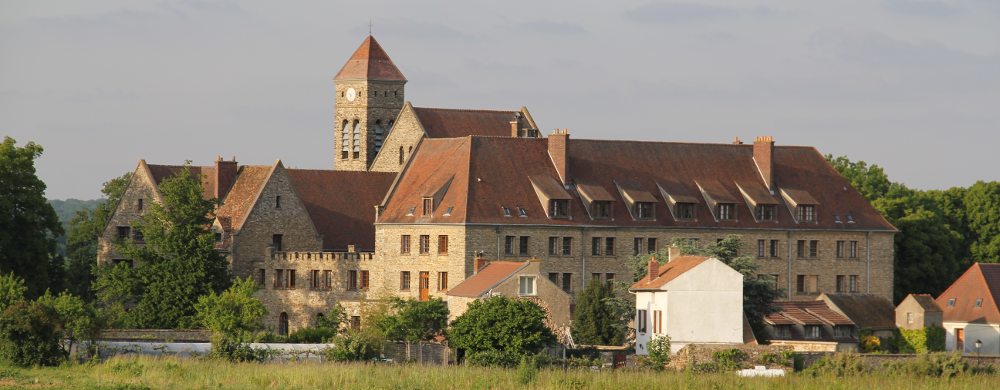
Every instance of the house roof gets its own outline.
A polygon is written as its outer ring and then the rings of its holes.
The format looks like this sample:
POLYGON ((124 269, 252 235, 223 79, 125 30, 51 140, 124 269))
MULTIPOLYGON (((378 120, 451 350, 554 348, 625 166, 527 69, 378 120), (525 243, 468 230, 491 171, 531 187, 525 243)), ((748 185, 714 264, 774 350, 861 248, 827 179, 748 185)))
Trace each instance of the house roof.
POLYGON ((926 312, 942 312, 941 308, 933 298, 931 295, 927 294, 909 294, 919 306, 926 312))
POLYGON ((246 217, 256 202, 258 195, 270 176, 274 166, 239 166, 238 174, 232 187, 224 200, 223 204, 216 213, 220 226, 226 231, 241 230, 246 217))
POLYGON ((478 272, 452 288, 447 294, 448 296, 478 297, 487 292, 501 282, 527 266, 529 262, 493 261, 478 272))
MULTIPOLYGON (((188 166, 189 172, 192 176, 199 175, 205 175, 201 180, 203 191, 203 199, 210 199, 214 197, 216 184, 215 166, 188 166)), ((184 170, 185 166, 181 165, 164 165, 146 164, 158 188, 164 179, 171 177, 184 170)))
POLYGON ((427 134, 427 138, 447 138, 462 137, 472 135, 506 137, 511 137, 511 122, 516 120, 516 116, 522 115, 520 111, 500 111, 430 108, 414 107, 414 112, 427 134))
MULTIPOLYGON (((764 322, 769 325, 775 326, 779 325, 801 325, 805 326, 828 325, 834 326, 839 325, 857 325, 849 319, 840 315, 829 307, 825 301, 775 301, 772 305, 782 308, 782 311, 765 317, 764 322)), ((828 342, 857 341, 853 334, 846 338, 835 338, 825 329, 821 329, 821 338, 806 338, 803 330, 795 326, 791 326, 791 337, 787 339, 775 339, 771 341, 824 341, 828 342)))
POLYGON ((405 78, 386 53, 373 37, 369 36, 365 40, 335 77, 334 80, 345 79, 362 79, 395 80, 405 81, 405 78))
POLYGON ((294 187, 319 234, 323 236, 323 250, 346 250, 348 245, 355 245, 357 250, 371 251, 375 250, 375 206, 379 204, 389 189, 396 175, 396 173, 320 170, 286 169, 294 187))
POLYGON ((895 308, 890 301, 881 295, 873 294, 823 294, 816 300, 826 300, 831 309, 843 315, 853 322, 860 328, 883 329, 895 329, 895 308))
POLYGON ((817 200, 816 223, 797 224, 788 207, 776 207, 776 222, 757 223, 745 202, 735 197, 738 221, 715 221, 696 183, 717 182, 720 188, 731 195, 740 193, 735 182, 764 184, 753 160, 752 145, 676 143, 570 139, 567 144, 570 177, 596 188, 601 187, 615 200, 611 220, 592 220, 571 183, 572 199, 566 219, 549 219, 532 185, 531 176, 559 177, 548 151, 548 139, 469 136, 463 138, 425 139, 413 156, 407 170, 403 172, 393 196, 389 198, 379 223, 444 223, 642 227, 760 228, 779 229, 896 231, 894 227, 812 147, 775 146, 773 155, 775 185, 807 190, 817 200), (616 182, 633 179, 659 203, 665 205, 657 183, 669 180, 674 191, 687 194, 696 200, 696 221, 678 221, 673 218, 668 207, 655 207, 653 220, 634 220, 616 182), (409 208, 420 205, 420 187, 437 176, 456 177, 440 205, 455 208, 448 217, 438 214, 426 219, 406 215, 409 208), (510 218, 503 216, 502 207, 518 207, 525 207, 527 218, 510 218), (837 223, 832 214, 853 216, 854 223, 837 223))
POLYGON ((987 323, 995 324, 1000 323, 1000 313, 997 306, 997 298, 1000 294, 1000 264, 992 264, 976 263, 961 276, 943 293, 936 300, 937 305, 942 308, 944 322, 964 322, 987 323), (975 309, 974 304, 977 299, 982 299, 981 307, 975 309), (955 304, 949 308, 948 301, 955 298, 955 304))
POLYGON ((659 274, 654 280, 650 281, 648 275, 634 284, 628 289, 633 291, 640 290, 659 290, 666 284, 710 258, 704 256, 682 255, 673 260, 659 266, 659 274))

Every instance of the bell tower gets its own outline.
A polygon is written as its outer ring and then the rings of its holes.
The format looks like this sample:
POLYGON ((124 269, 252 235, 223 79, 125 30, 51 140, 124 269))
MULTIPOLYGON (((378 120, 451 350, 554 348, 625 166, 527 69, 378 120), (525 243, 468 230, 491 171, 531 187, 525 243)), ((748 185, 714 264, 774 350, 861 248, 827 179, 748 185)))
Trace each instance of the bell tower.
POLYGON ((404 86, 407 81, 389 57, 373 37, 369 35, 333 80, 336 85, 335 169, 345 171, 367 171, 381 148, 383 142, 391 130, 395 120, 404 103, 404 86))

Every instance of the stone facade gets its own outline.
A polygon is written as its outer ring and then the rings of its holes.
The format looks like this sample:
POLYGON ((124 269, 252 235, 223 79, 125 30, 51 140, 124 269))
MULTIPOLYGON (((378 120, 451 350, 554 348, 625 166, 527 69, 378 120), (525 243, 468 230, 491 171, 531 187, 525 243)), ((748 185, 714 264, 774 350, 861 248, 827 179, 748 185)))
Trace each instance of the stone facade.
POLYGON ((110 261, 121 259, 119 253, 114 249, 113 242, 118 236, 119 227, 128 227, 130 236, 134 233, 130 227, 143 215, 144 210, 140 210, 138 204, 141 199, 144 203, 142 208, 146 209, 151 202, 162 203, 162 198, 159 193, 157 185, 144 160, 141 160, 138 167, 134 171, 118 205, 114 209, 111 217, 102 234, 98 239, 98 264, 103 265, 110 261))
POLYGON ((335 132, 336 170, 364 171, 369 169, 380 149, 376 137, 383 137, 380 141, 384 142, 386 136, 392 133, 392 129, 404 103, 404 81, 368 80, 336 80, 335 132), (348 151, 344 154, 344 134, 345 125, 348 129, 348 151), (352 89, 355 97, 353 101, 348 98, 352 89), (359 134, 355 135, 355 123, 359 128, 359 134), (382 135, 377 134, 377 127, 381 129, 382 135))
POLYGON ((379 172, 398 172, 402 170, 406 161, 410 157, 422 138, 425 136, 425 132, 411 104, 407 102, 399 112, 398 118, 394 124, 390 133, 383 144, 382 150, 375 158, 369 170, 379 172))

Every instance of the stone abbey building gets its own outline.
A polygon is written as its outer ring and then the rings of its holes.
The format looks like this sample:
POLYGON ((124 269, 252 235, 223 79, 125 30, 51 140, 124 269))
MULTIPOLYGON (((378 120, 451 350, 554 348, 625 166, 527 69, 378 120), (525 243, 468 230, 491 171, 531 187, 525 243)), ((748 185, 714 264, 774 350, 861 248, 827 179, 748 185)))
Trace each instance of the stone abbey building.
MULTIPOLYGON (((892 299, 894 229, 813 147, 777 146, 769 137, 758 137, 753 144, 733 143, 713 144, 573 139, 567 130, 542 135, 528 110, 494 111, 413 107, 404 97, 405 77, 373 38, 369 36, 336 76, 336 170, 287 169, 280 160, 269 166, 242 166, 218 157, 212 166, 192 166, 192 172, 201 175, 206 197, 223 199, 213 226, 218 250, 228 255, 235 276, 253 278, 265 287, 258 294, 270 310, 266 323, 282 333, 310 325, 336 302, 344 304, 352 321, 360 322, 360 302, 392 295, 422 299, 440 296, 474 274, 484 261, 538 261, 538 272, 569 295, 571 305, 590 279, 632 278, 624 264, 627 256, 658 250, 678 237, 709 243, 738 233, 763 267, 759 273, 772 276, 790 299, 814 300, 821 293, 873 293, 892 299)), ((99 262, 122 261, 110 243, 116 237, 143 239, 131 226, 148 202, 161 202, 158 185, 182 166, 153 165, 141 160, 101 239, 99 262)))

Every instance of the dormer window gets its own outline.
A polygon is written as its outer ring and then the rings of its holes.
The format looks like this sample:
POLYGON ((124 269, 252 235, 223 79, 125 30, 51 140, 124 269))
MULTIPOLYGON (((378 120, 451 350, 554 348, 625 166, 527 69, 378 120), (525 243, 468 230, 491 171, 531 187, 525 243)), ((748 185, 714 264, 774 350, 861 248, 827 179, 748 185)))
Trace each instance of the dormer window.
POLYGON ((608 201, 594 201, 592 204, 594 219, 611 219, 611 212, 612 202, 608 201))
POLYGON ((425 216, 429 216, 433 214, 434 207, 434 203, 433 198, 423 198, 423 211, 422 215, 425 216))
POLYGON ((676 207, 677 213, 677 219, 680 220, 690 221, 695 219, 695 203, 677 203, 676 207))
POLYGON ((569 200, 559 199, 551 199, 549 205, 549 218, 566 218, 568 215, 568 208, 569 200))
POLYGON ((635 207, 636 219, 640 219, 645 220, 653 219, 654 211, 654 203, 650 202, 636 202, 635 207))
POLYGON ((775 205, 767 204, 757 205, 757 219, 760 221, 775 221, 775 205))
POLYGON ((800 205, 797 209, 798 218, 799 222, 815 222, 814 212, 815 213, 815 205, 800 205))
POLYGON ((717 205, 718 219, 721 220, 736 220, 736 205, 731 203, 721 203, 717 205))

